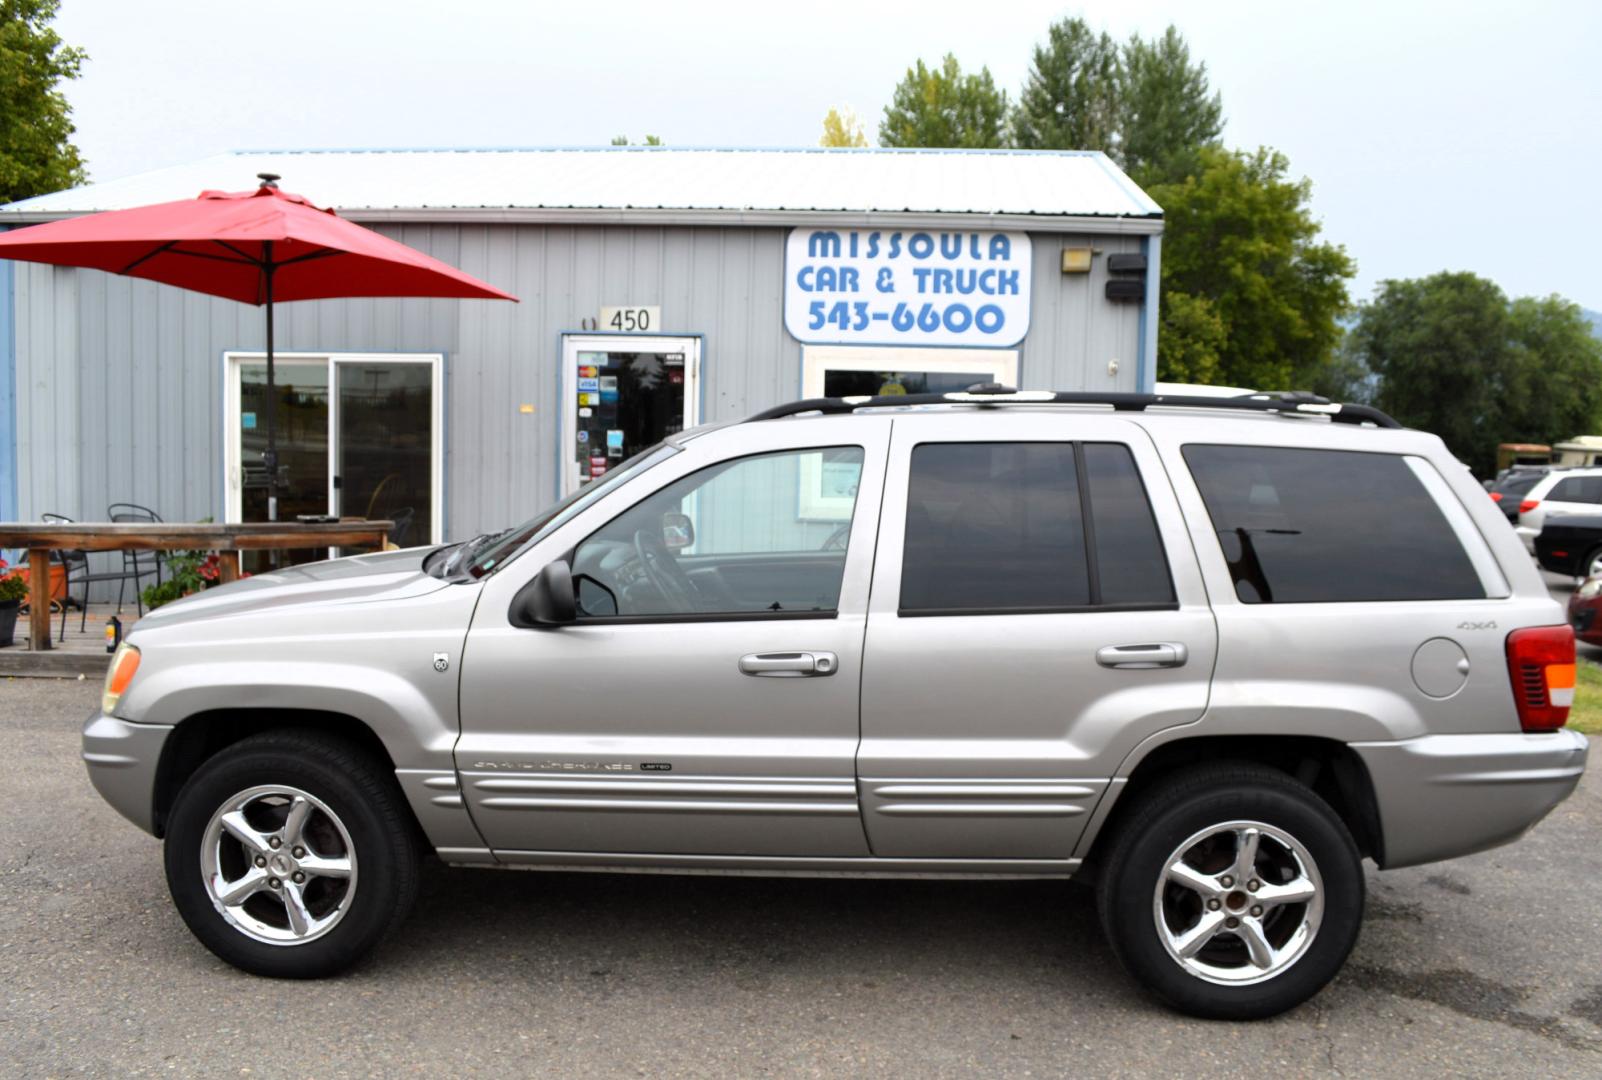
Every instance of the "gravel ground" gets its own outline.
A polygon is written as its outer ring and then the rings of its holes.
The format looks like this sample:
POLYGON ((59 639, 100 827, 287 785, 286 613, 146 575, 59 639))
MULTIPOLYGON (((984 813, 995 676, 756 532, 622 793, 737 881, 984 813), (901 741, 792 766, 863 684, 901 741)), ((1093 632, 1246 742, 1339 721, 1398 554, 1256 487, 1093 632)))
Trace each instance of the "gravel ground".
POLYGON ((418 910, 400 934, 351 975, 319 983, 274 982, 242 976, 193 941, 167 900, 157 842, 124 821, 93 793, 78 757, 78 726, 98 699, 94 683, 0 680, 0 1073, 22 1077, 84 1074, 332 1077, 382 1075, 1173 1075, 1602 1076, 1602 917, 1593 888, 1602 878, 1602 775, 1594 768, 1577 794, 1520 843, 1466 860, 1369 876, 1370 904, 1361 942, 1342 977, 1309 1005, 1274 1021, 1233 1026, 1190 1021, 1156 1007, 1119 971, 1097 928, 1089 891, 1071 884, 773 880, 470 871, 430 866, 418 910))

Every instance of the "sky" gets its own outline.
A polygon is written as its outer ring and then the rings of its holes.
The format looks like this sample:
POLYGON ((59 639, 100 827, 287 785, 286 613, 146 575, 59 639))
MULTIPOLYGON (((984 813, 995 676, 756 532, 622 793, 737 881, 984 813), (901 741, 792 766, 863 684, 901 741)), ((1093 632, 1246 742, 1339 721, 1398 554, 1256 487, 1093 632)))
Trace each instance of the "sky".
MULTIPOLYGON (((1014 96, 1027 75, 1032 49, 1055 19, 1076 15, 1120 38, 1178 27, 1222 95, 1231 147, 1273 146, 1288 155, 1293 173, 1313 180, 1313 214, 1358 263, 1353 299, 1369 299, 1380 280, 1467 269, 1496 281, 1512 296, 1557 294, 1602 310, 1602 211, 1602 2, 1435 3, 1357 0, 1314 5, 1235 0, 958 3, 771 3, 517 3, 504 0, 276 2, 64 0, 56 28, 89 55, 82 78, 66 88, 92 179, 112 179, 233 149, 597 145, 616 135, 658 135, 671 145, 814 146, 828 108, 849 105, 873 129, 897 81, 912 62, 954 52, 965 68, 986 67, 1014 96)), ((216 186, 248 186, 252 177, 217 177, 216 186)))

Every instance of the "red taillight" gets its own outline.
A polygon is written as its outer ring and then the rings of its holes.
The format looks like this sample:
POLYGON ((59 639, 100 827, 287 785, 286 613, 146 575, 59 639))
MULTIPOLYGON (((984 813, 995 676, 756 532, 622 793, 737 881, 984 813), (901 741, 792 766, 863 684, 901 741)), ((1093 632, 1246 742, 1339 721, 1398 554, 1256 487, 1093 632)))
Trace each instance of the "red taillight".
POLYGON ((1520 503, 1519 510, 1520 514, 1534 510, 1539 504, 1539 500, 1531 500, 1527 499, 1520 503))
POLYGON ((1489 492, 1490 499, 1494 502, 1501 502, 1504 496, 1501 492, 1489 492))
POLYGON ((1520 628, 1508 634, 1506 646, 1511 684, 1522 729, 1526 732, 1552 731, 1565 726, 1573 700, 1576 675, 1575 635, 1569 625, 1520 628))

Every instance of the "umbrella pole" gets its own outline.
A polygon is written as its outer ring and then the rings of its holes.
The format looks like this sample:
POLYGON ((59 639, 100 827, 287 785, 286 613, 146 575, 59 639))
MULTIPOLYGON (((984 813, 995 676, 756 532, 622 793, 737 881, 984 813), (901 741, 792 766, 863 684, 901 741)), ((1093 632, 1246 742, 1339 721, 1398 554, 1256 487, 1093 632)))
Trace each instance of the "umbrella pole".
POLYGON ((267 445, 263 458, 268 477, 268 497, 267 518, 269 522, 277 522, 277 486, 278 464, 276 445, 276 396, 274 380, 274 301, 273 292, 274 266, 271 240, 264 243, 265 260, 263 269, 265 284, 266 330, 266 419, 267 445))

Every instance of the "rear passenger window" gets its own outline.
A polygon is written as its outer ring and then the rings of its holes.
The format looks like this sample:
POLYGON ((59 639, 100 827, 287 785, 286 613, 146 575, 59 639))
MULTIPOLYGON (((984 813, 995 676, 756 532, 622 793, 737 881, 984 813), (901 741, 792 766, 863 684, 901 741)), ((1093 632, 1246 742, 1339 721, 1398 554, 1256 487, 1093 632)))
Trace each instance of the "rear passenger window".
POLYGON ((1602 503, 1602 477, 1568 477, 1559 481, 1552 489, 1547 498, 1552 501, 1583 503, 1602 503))
POLYGON ((1480 578, 1446 518, 1401 455, 1347 451, 1239 446, 1190 445, 1182 451, 1205 502, 1241 601, 1248 603, 1478 599, 1487 596, 1480 578))
POLYGON ((900 607, 904 614, 1019 613, 1087 609, 1101 604, 1172 606, 1173 589, 1145 492, 1128 449, 1115 444, 1030 443, 921 444, 912 450, 900 607))
POLYGON ((1121 444, 1092 444, 1081 446, 1086 468, 1088 502, 1091 508, 1101 603, 1111 605, 1164 604, 1175 600, 1164 553, 1146 492, 1129 449, 1121 444))

